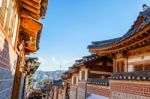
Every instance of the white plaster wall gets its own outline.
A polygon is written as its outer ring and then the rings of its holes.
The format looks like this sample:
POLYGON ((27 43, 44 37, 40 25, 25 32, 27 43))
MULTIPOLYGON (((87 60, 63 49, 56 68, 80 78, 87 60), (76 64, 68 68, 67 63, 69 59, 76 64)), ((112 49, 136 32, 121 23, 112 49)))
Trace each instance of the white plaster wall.
POLYGON ((15 20, 16 18, 14 29, 13 37, 12 42, 13 46, 14 46, 16 39, 17 32, 19 19, 18 16, 18 15, 17 13, 15 20))
POLYGON ((150 56, 142 56, 144 57, 140 56, 142 57, 128 59, 128 63, 135 62, 140 62, 150 60, 150 56))

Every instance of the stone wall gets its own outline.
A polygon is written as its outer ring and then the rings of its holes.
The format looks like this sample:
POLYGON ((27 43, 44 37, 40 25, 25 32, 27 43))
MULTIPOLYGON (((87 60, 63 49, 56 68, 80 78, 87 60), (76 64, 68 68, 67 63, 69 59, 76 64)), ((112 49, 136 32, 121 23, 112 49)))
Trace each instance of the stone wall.
POLYGON ((93 84, 84 82, 83 81, 79 81, 78 86, 71 86, 70 95, 70 99, 150 99, 150 81, 146 80, 145 81, 143 80, 115 80, 111 79, 109 82, 109 86, 106 86, 100 85, 97 83, 93 84))
POLYGON ((87 84, 87 97, 91 96, 89 95, 91 94, 95 94, 101 96, 103 96, 109 98, 111 97, 111 92, 110 88, 105 86, 95 85, 87 84))
POLYGON ((78 83, 78 88, 77 95, 77 99, 86 99, 85 95, 86 97, 86 82, 84 81, 82 81, 78 83))
POLYGON ((3 99, 10 99, 11 97, 12 90, 14 78, 15 70, 17 62, 17 55, 14 50, 11 44, 10 43, 5 37, 4 33, 2 33, 1 29, 0 32, 0 98, 3 99))
POLYGON ((70 93, 70 98, 68 99, 77 99, 77 90, 78 90, 77 86, 73 85, 75 86, 71 86, 70 93))
POLYGON ((146 81, 111 81, 111 87, 110 85, 112 92, 112 99, 150 99, 150 82, 146 81))
POLYGON ((58 99, 63 99, 63 94, 58 93, 60 94, 58 94, 58 99))

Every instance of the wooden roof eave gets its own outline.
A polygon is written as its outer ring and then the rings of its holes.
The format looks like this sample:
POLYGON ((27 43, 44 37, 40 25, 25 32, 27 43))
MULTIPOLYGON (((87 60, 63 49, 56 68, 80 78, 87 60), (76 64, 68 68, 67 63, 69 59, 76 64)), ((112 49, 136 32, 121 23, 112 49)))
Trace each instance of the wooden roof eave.
POLYGON ((42 18, 40 15, 36 14, 25 9, 22 9, 21 12, 21 16, 30 16, 36 19, 37 20, 42 18))
POLYGON ((85 63, 81 63, 79 64, 75 64, 75 68, 76 66, 77 68, 85 65, 83 64, 85 63))
POLYGON ((71 75, 68 74, 68 75, 63 76, 60 78, 65 79, 69 79, 71 75))
POLYGON ((41 3, 42 0, 31 0, 37 3, 41 3))
POLYGON ((40 33, 38 33, 38 35, 36 39, 34 41, 36 42, 34 44, 30 44, 29 42, 28 46, 24 47, 29 51, 32 52, 36 52, 39 48, 40 35, 40 33))
POLYGON ((21 19, 21 27, 23 27, 25 29, 35 33, 36 32, 37 32, 41 31, 42 27, 42 24, 36 20, 29 16, 22 16, 21 19))
POLYGON ((36 9, 40 9, 41 7, 40 3, 38 3, 32 0, 22 0, 22 3, 24 3, 36 9))
POLYGON ((41 33, 43 25, 42 24, 41 30, 38 32, 36 44, 37 50, 39 49, 39 45, 40 41, 41 33))
POLYGON ((41 16, 43 19, 45 16, 48 4, 48 0, 42 0, 41 5, 40 17, 41 16))
POLYGON ((78 69, 76 68, 72 69, 70 69, 69 72, 71 74, 78 72, 78 69))
POLYGON ((150 37, 146 38, 136 43, 132 44, 128 46, 126 46, 122 48, 112 50, 106 51, 101 51, 93 49, 89 51, 91 52, 94 52, 101 55, 106 55, 110 53, 116 53, 125 51, 131 49, 136 48, 136 47, 144 45, 147 41, 149 42, 150 41, 150 37))
POLYGON ((25 10, 26 9, 31 12, 37 14, 37 15, 40 14, 40 9, 36 9, 33 7, 27 4, 23 3, 22 2, 22 6, 25 10))
POLYGON ((37 48, 34 46, 28 45, 30 46, 26 46, 25 48, 28 52, 32 53, 37 51, 37 48))
POLYGON ((22 17, 21 22, 22 31, 24 31, 25 35, 29 36, 27 37, 32 37, 35 42, 35 44, 27 44, 29 45, 25 48, 29 51, 34 52, 38 50, 39 48, 39 44, 40 36, 42 28, 42 24, 35 20, 30 17, 22 17))
MULTIPOLYGON (((89 50, 91 53, 101 53, 102 54, 114 52, 115 54, 116 50, 120 50, 125 48, 128 47, 129 47, 127 42, 134 40, 136 38, 138 38, 138 36, 142 36, 142 34, 143 34, 150 30, 150 25, 147 26, 142 30, 138 33, 137 33, 133 36, 123 41, 116 44, 113 44, 113 45, 101 48, 93 48, 89 50), (126 44, 126 46, 121 46, 119 45, 124 45, 122 44, 126 44)), ((131 46, 138 43, 136 42, 132 44, 130 42, 131 46)), ((149 38, 147 37, 146 37, 147 39, 149 38)), ((144 40, 146 40, 145 38, 144 40)))
POLYGON ((33 38, 33 39, 37 39, 38 35, 38 33, 36 31, 35 33, 30 31, 31 30, 22 29, 22 31, 24 34, 29 36, 33 38))
POLYGON ((21 3, 22 11, 21 9, 21 14, 25 14, 30 16, 38 20, 45 17, 46 12, 48 4, 48 0, 22 0, 21 3))

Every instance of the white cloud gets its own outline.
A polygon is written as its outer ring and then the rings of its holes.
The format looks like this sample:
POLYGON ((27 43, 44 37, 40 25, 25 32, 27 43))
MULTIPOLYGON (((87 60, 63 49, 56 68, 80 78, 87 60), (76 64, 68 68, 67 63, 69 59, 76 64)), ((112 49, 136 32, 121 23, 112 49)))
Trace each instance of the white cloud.
POLYGON ((37 69, 40 70, 47 71, 60 70, 60 66, 61 66, 61 70, 67 70, 68 68, 68 67, 72 66, 75 62, 76 59, 78 59, 78 58, 72 59, 61 59, 53 57, 48 57, 38 56, 39 60, 41 63, 40 67, 37 69))
POLYGON ((52 62, 56 62, 56 58, 54 56, 51 60, 52 62))
POLYGON ((62 64, 66 64, 74 62, 74 60, 64 60, 63 59, 62 64))

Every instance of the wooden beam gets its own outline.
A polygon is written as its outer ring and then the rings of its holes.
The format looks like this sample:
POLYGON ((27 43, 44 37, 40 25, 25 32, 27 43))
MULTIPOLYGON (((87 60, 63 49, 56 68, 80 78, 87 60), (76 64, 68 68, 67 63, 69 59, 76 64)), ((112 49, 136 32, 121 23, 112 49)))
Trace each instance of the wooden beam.
POLYGON ((22 2, 27 4, 31 6, 36 9, 40 9, 41 8, 41 4, 39 3, 37 3, 31 0, 22 0, 22 2))
POLYGON ((28 50, 32 52, 38 51, 37 50, 36 46, 34 46, 28 45, 30 46, 27 46, 24 48, 28 50))
POLYGON ((33 1, 40 4, 42 0, 31 0, 33 1))
POLYGON ((42 17, 38 14, 36 14, 25 9, 23 9, 21 10, 21 14, 22 18, 24 16, 30 16, 38 20, 42 17))
POLYGON ((132 62, 127 63, 130 65, 138 65, 145 64, 150 65, 150 59, 148 60, 143 60, 132 62))
POLYGON ((38 36, 42 28, 42 24, 41 24, 33 19, 34 18, 28 17, 21 17, 21 24, 22 30, 25 34, 26 35, 30 37, 32 37, 32 38, 34 42, 32 43, 31 43, 27 41, 26 40, 27 47, 26 45, 26 50, 31 51, 29 52, 33 52, 37 51, 38 48, 37 47, 38 36))
MULTIPOLYGON (((106 47, 102 48, 95 48, 94 50, 90 50, 91 52, 95 52, 95 50, 96 50, 100 51, 104 53, 108 52, 112 52, 110 51, 105 51, 108 49, 113 47, 117 47, 116 49, 119 49, 118 46, 121 44, 123 44, 127 42, 130 42, 132 39, 134 41, 135 39, 136 38, 140 35, 142 35, 149 30, 150 30, 150 25, 147 26, 143 29, 140 31, 138 32, 140 33, 135 33, 137 34, 123 41, 118 43, 119 44, 114 44, 111 46, 106 47)), ((136 42, 132 42, 134 43, 136 42)), ((126 47, 125 45, 124 47, 126 47)), ((114 49, 114 50, 115 50, 115 49, 114 49)))
POLYGON ((22 3, 22 6, 23 8, 28 10, 36 14, 40 15, 40 10, 38 9, 36 9, 29 5, 25 3, 22 3))
POLYGON ((38 32, 34 33, 28 30, 22 28, 23 33, 26 33, 24 34, 30 36, 34 39, 37 39, 38 32))
POLYGON ((116 52, 120 52, 118 51, 127 47, 130 47, 130 50, 132 48, 136 48, 134 47, 138 46, 138 44, 142 42, 148 40, 146 39, 150 39, 150 36, 146 36, 148 37, 141 39, 141 40, 130 44, 130 45, 122 47, 123 48, 120 48, 108 51, 103 50, 103 52, 101 49, 101 53, 109 53, 115 51, 116 52))
POLYGON ((22 17, 21 20, 21 27, 25 29, 34 33, 36 33, 40 31, 41 31, 42 27, 42 24, 29 17, 22 17))
POLYGON ((90 70, 89 72, 93 74, 97 74, 106 75, 111 75, 113 73, 109 72, 98 71, 94 71, 90 70))

